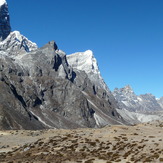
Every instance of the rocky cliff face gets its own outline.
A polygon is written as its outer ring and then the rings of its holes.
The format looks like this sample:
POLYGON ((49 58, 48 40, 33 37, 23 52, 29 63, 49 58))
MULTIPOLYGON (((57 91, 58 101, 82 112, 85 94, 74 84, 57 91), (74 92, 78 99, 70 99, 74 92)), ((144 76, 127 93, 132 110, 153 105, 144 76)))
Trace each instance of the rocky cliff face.
MULTIPOLYGON (((41 48, 37 48, 36 44, 31 42, 17 31, 9 32, 0 42, 0 122, 0 129, 33 129, 56 128, 66 128, 89 127, 100 127, 109 124, 121 124, 126 123, 116 110, 117 105, 114 98, 104 82, 99 72, 96 60, 93 56, 92 52, 88 51, 82 55, 75 54, 68 56, 61 50, 57 46, 54 41, 50 42, 41 48), (87 61, 84 65, 80 64, 76 64, 77 59, 87 61), (80 70, 79 65, 84 66, 80 70)), ((5 1, 5 6, 7 5, 5 1)))
POLYGON ((97 61, 93 54, 94 53, 90 50, 88 50, 84 52, 80 52, 74 53, 72 54, 67 56, 67 59, 69 63, 73 68, 74 70, 78 71, 82 71, 88 75, 88 77, 93 84, 93 88, 95 95, 98 91, 98 94, 100 94, 100 97, 106 98, 111 103, 114 108, 118 108, 117 103, 111 92, 106 84, 103 79, 100 73, 97 61))
POLYGON ((100 74, 100 72, 98 66, 97 61, 94 56, 92 51, 90 50, 88 50, 84 52, 78 52, 67 56, 68 61, 71 66, 75 69, 82 71, 83 71, 87 74, 88 74, 90 80, 94 83, 96 83, 96 87, 97 86, 104 89, 108 89, 108 88, 104 82, 100 74))
POLYGON ((5 0, 0 0, 0 41, 4 40, 10 33, 11 31, 10 22, 9 17, 8 6, 5 0))
POLYGON ((116 111, 107 97, 107 95, 100 92, 106 92, 102 90, 95 92, 94 88, 95 84, 90 80, 85 72, 81 71, 75 71, 69 65, 65 54, 63 51, 53 48, 56 47, 55 42, 51 42, 43 47, 27 54, 26 53, 13 57, 8 56, 1 53, 0 58, 1 65, 0 74, 0 83, 1 99, 0 105, 1 116, 0 123, 1 129, 18 129, 22 128, 27 129, 56 128, 65 128, 88 127, 100 127, 109 124, 119 124, 123 123, 123 119, 121 117, 116 111))

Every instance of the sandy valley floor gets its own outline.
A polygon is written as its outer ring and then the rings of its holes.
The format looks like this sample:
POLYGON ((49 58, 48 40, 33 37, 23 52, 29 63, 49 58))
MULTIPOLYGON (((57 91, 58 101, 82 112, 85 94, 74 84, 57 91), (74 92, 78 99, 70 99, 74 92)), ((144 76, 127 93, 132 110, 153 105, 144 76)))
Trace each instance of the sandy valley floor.
POLYGON ((163 162, 163 122, 153 122, 155 123, 144 124, 140 124, 136 126, 107 126, 103 128, 99 129, 86 129, 64 130, 55 130, 27 131, 23 130, 17 131, 0 131, 0 162, 17 163, 23 163, 21 162, 30 163, 72 163, 112 163, 116 162, 127 163, 136 163, 149 162, 156 163, 163 162))

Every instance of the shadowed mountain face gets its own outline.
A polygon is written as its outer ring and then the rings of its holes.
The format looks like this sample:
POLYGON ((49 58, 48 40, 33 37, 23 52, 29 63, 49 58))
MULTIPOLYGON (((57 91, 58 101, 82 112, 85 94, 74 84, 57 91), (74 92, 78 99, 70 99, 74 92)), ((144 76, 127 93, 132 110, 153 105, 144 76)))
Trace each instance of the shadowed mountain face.
POLYGON ((9 17, 8 6, 5 0, 1 0, 0 3, 0 41, 4 40, 10 33, 11 31, 10 22, 9 17))

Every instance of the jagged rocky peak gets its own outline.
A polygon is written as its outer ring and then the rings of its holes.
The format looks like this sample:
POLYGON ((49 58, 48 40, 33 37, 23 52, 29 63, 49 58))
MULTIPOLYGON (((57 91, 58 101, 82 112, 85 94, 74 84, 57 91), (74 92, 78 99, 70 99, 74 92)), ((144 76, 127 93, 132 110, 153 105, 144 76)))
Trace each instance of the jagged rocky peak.
POLYGON ((58 47, 55 41, 51 41, 49 42, 44 46, 42 47, 44 48, 49 47, 47 48, 51 48, 55 50, 58 50, 58 47))
POLYGON ((113 92, 113 94, 116 99, 117 100, 120 107, 121 108, 126 109, 130 111, 143 112, 143 113, 148 112, 150 112, 162 110, 162 109, 160 105, 156 99, 156 97, 151 94, 147 93, 149 94, 140 95, 136 95, 131 87, 131 86, 128 85, 123 88, 118 89, 117 87, 113 92))
POLYGON ((9 35, 11 31, 10 20, 9 16, 8 7, 6 0, 0 0, 0 41, 4 40, 9 35))
POLYGON ((69 64, 73 69, 73 70, 78 71, 81 73, 82 71, 87 74, 87 75, 89 79, 93 84, 94 91, 97 93, 98 92, 102 98, 106 97, 112 104, 115 107, 113 108, 117 108, 116 102, 115 99, 112 94, 108 87, 104 81, 101 75, 96 58, 94 56, 93 52, 90 50, 88 50, 84 52, 78 52, 68 55, 67 56, 67 60, 69 64))
POLYGON ((131 86, 130 85, 126 85, 125 87, 118 89, 120 88, 115 88, 113 92, 113 94, 118 101, 122 101, 125 100, 126 102, 126 99, 137 99, 136 95, 133 90, 131 86))
POLYGON ((108 90, 108 88, 103 79, 101 76, 98 65, 96 58, 94 56, 92 51, 90 50, 88 50, 84 52, 78 52, 68 55, 67 54, 67 58, 69 65, 73 67, 73 69, 80 70, 78 71, 83 71, 87 74, 88 74, 89 79, 94 83, 95 83, 95 85, 101 88, 108 90))
POLYGON ((25 53, 33 51, 37 49, 38 48, 36 44, 29 40, 25 36, 21 35, 19 31, 12 31, 14 32, 10 32, 10 33, 6 39, 0 42, 0 52, 2 51, 7 53, 8 56, 14 56, 25 53))
POLYGON ((119 88, 121 89, 115 88, 114 92, 115 91, 126 93, 134 93, 134 92, 131 86, 130 85, 127 85, 123 88, 119 88))
POLYGON ((37 45, 26 38, 25 36, 21 35, 19 31, 11 31, 10 21, 8 7, 7 2, 4 0, 0 0, 0 52, 9 56, 16 56, 16 55, 32 51, 37 49, 37 45))
POLYGON ((130 85, 128 85, 124 87, 123 90, 127 91, 128 92, 133 92, 133 90, 130 85))

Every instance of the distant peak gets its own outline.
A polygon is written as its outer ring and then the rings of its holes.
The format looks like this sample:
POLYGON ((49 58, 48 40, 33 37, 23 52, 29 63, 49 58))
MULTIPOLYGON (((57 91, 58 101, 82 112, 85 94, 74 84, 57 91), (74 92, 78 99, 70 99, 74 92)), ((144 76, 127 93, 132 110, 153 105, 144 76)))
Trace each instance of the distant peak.
POLYGON ((7 4, 6 0, 0 0, 0 6, 1 6, 5 4, 7 4))
POLYGON ((129 85, 127 85, 123 88, 127 90, 132 90, 131 86, 129 85))
POLYGON ((133 90, 130 85, 126 85, 125 87, 121 89, 122 91, 128 93, 126 92, 130 93, 128 92, 133 93, 133 90))
POLYGON ((116 88, 115 87, 114 92, 120 92, 129 93, 133 93, 134 92, 130 85, 126 85, 125 87, 121 88, 116 88))

